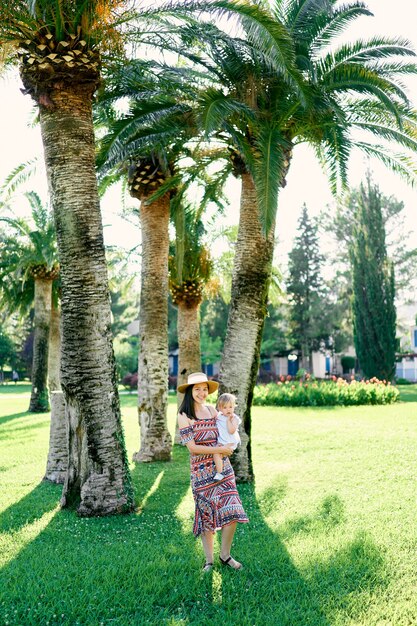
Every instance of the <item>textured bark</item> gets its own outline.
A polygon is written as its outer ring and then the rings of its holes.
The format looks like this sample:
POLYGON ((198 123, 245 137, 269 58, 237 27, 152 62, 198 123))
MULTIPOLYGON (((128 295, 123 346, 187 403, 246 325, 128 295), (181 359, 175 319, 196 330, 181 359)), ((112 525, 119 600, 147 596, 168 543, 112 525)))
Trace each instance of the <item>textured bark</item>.
POLYGON ((170 460, 172 443, 170 434, 167 428, 168 368, 168 261, 169 239, 168 231, 169 219, 169 197, 167 194, 149 205, 146 204, 146 198, 142 198, 140 213, 142 240, 142 260, 139 333, 140 337, 140 346, 138 372, 138 408, 141 437, 140 450, 134 454, 133 460, 139 462, 166 461, 170 460))
MULTIPOLYGON (((201 358, 199 305, 190 307, 182 301, 178 305, 178 311, 177 326, 179 350, 178 377, 177 384, 179 385, 187 382, 188 374, 201 371, 201 358)), ((175 434, 175 444, 180 443, 179 428, 177 422, 175 434)), ((183 398, 183 394, 177 393, 177 406, 179 407, 183 398)))
POLYGON ((51 391, 51 415, 49 449, 46 472, 44 479, 54 483, 64 483, 68 466, 68 426, 65 409, 65 400, 63 391, 51 391))
POLYGON ((52 281, 41 278, 35 278, 35 297, 34 308, 35 310, 34 323, 35 330, 34 339, 32 369, 32 386, 29 410, 31 412, 44 412, 49 410, 48 390, 47 385, 48 363, 49 337, 51 316, 52 281))
POLYGON ((250 437, 251 423, 250 406, 259 363, 259 355, 262 332, 266 311, 269 283, 271 274, 273 251, 274 223, 266 237, 263 233, 260 223, 256 194, 253 180, 250 174, 244 173, 242 177, 242 188, 238 237, 233 272, 231 301, 225 342, 219 377, 221 383, 219 393, 230 392, 238 397, 238 413, 242 419, 240 430, 241 444, 233 456, 232 460, 237 480, 242 482, 253 480, 253 474, 251 458, 250 437))
POLYGON ((49 339, 48 378, 48 385, 50 393, 51 415, 49 447, 46 473, 44 479, 56 483, 64 483, 68 464, 67 421, 66 423, 65 402, 64 395, 61 389, 60 378, 61 336, 61 331, 60 327, 61 319, 60 308, 55 306, 52 299, 51 320, 49 339))
POLYGON ((101 218, 95 172, 95 151, 92 118, 92 98, 96 82, 79 84, 74 81, 61 81, 49 86, 48 98, 40 106, 40 121, 50 193, 56 225, 62 287, 62 325, 61 384, 64 392, 68 415, 68 440, 69 464, 61 502, 62 506, 78 505, 78 514, 91 516, 113 514, 132 510, 134 502, 123 435, 112 345, 110 307, 101 218))
POLYGON ((51 317, 49 337, 48 371, 48 385, 50 393, 54 391, 61 391, 60 376, 61 341, 61 331, 60 327, 61 321, 61 314, 59 306, 55 306, 52 301, 51 313, 51 317))

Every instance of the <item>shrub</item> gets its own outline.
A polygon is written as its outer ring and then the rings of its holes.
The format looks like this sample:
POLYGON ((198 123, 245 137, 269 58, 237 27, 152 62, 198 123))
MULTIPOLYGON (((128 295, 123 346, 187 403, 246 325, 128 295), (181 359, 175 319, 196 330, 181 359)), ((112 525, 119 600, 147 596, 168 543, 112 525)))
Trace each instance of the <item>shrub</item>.
POLYGON ((296 381, 286 380, 255 387, 253 405, 294 406, 345 406, 371 404, 390 404, 396 402, 399 398, 399 391, 388 382, 376 379, 357 381, 353 379, 349 382, 341 378, 334 377, 329 381, 296 381))
POLYGON ((169 375, 168 380, 168 388, 171 390, 176 390, 177 386, 177 376, 173 375, 169 375))
POLYGON ((130 373, 124 376, 121 382, 123 386, 127 389, 131 390, 135 390, 137 389, 138 379, 138 374, 137 372, 135 373, 130 373))
POLYGON ((355 357, 346 355, 341 357, 341 364, 343 371, 344 374, 349 373, 349 371, 355 368, 355 357))

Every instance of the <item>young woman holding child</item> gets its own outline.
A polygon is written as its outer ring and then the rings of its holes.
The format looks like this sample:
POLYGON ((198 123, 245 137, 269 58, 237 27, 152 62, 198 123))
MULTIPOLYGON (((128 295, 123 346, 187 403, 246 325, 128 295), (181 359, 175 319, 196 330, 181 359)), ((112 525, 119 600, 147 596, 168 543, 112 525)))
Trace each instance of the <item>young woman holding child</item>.
POLYGON ((187 446, 190 453, 191 483, 195 504, 194 534, 201 537, 206 560, 202 570, 210 571, 213 566, 214 533, 221 528, 221 540, 220 559, 221 563, 234 569, 241 569, 242 565, 229 554, 237 524, 249 522, 237 492, 234 472, 229 459, 236 445, 238 420, 232 409, 232 417, 228 418, 224 411, 232 405, 234 410, 234 396, 227 397, 226 405, 222 407, 222 412, 226 419, 225 425, 226 429, 225 433, 226 441, 230 442, 230 435, 235 435, 231 443, 219 444, 218 412, 214 407, 205 404, 207 396, 217 390, 218 383, 207 379, 204 373, 193 373, 188 376, 187 383, 178 387, 178 391, 185 394, 179 410, 178 420, 182 444, 187 446), (215 461, 214 454, 217 460, 217 471, 215 461))

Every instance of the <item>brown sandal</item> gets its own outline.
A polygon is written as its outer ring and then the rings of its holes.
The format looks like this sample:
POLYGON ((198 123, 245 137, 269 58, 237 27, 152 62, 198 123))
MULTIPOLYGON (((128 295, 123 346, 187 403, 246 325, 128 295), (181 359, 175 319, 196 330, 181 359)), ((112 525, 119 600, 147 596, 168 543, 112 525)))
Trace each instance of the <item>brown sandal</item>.
POLYGON ((230 562, 232 558, 232 556, 229 556, 228 558, 224 560, 220 557, 219 558, 222 565, 227 566, 235 570, 239 570, 242 569, 242 564, 238 564, 240 565, 238 567, 234 567, 234 566, 230 564, 230 562))
POLYGON ((202 570, 204 572, 209 572, 211 571, 213 567, 213 563, 207 562, 203 565, 202 570))

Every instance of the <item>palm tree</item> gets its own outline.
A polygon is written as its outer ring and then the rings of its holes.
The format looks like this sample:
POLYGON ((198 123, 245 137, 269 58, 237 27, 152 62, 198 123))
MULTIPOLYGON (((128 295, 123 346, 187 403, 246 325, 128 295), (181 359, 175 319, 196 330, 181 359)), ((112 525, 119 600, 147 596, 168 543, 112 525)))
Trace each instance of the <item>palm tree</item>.
POLYGON ((2 290, 1 298, 9 309, 23 308, 26 303, 26 310, 33 294, 34 306, 34 341, 32 371, 32 388, 29 408, 29 412, 43 412, 49 410, 48 390, 47 384, 53 285, 57 281, 59 274, 55 237, 55 229, 51 216, 35 192, 29 192, 25 194, 30 204, 35 228, 26 220, 22 218, 4 217, 0 219, 11 229, 11 233, 5 236, 1 242, 2 252, 0 264, 0 275, 2 290))
POLYGON ((101 97, 97 115, 108 131, 102 140, 98 160, 99 170, 103 172, 103 185, 122 175, 127 177, 130 194, 140 202, 141 252, 140 345, 138 371, 138 407, 141 436, 140 450, 132 457, 138 462, 169 460, 171 456, 171 437, 167 428, 168 371, 168 283, 169 223, 172 200, 175 195, 177 204, 184 193, 184 180, 178 168, 179 161, 188 153, 187 142, 194 134, 190 104, 184 96, 184 79, 180 70, 165 68, 155 62, 134 61, 120 68, 108 82, 107 90, 101 97), (117 113, 113 105, 126 97, 130 103, 126 114, 117 113))
POLYGON ((259 363, 259 355, 272 263, 274 230, 279 190, 285 186, 294 146, 302 142, 310 144, 327 170, 333 191, 347 185, 347 168, 353 146, 379 158, 392 169, 409 179, 415 178, 415 167, 407 152, 416 150, 416 117, 401 86, 401 77, 416 72, 416 65, 406 59, 415 56, 406 40, 380 37, 340 45, 335 40, 353 20, 370 12, 361 1, 341 5, 334 0, 276 0, 270 10, 264 5, 250 7, 252 18, 274 23, 285 31, 290 39, 289 78, 279 65, 274 69, 279 50, 266 27, 264 43, 257 32, 255 37, 246 16, 240 20, 245 42, 236 37, 232 40, 213 26, 191 21, 185 30, 189 49, 192 31, 200 51, 205 41, 205 56, 200 55, 202 64, 217 83, 200 96, 201 117, 208 134, 229 146, 235 174, 242 183, 239 230, 236 250, 228 328, 220 371, 221 390, 237 394, 244 425, 242 444, 233 464, 239 480, 250 480, 253 476, 250 451, 251 401, 259 363), (387 144, 401 147, 402 153, 397 155, 387 144))
MULTIPOLYGON (((200 322, 199 315, 200 306, 205 294, 205 288, 211 278, 213 263, 209 251, 203 241, 205 230, 201 218, 201 208, 197 210, 190 207, 184 207, 176 213, 176 240, 171 246, 171 253, 169 259, 169 284, 172 301, 177 307, 178 314, 177 321, 178 342, 179 346, 178 376, 177 383, 181 384, 187 381, 188 374, 201 370, 200 322)), ((177 403, 179 407, 182 401, 182 394, 178 394, 177 403)), ((176 431, 175 442, 179 444, 179 433, 176 431)))
POLYGON ((95 150, 92 113, 92 98, 100 82, 101 53, 105 46, 117 52, 116 45, 120 38, 115 27, 125 3, 114 0, 18 0, 12 4, 3 1, 0 6, 0 45, 11 42, 18 53, 20 74, 27 94, 31 95, 38 107, 48 180, 56 226, 62 286, 62 385, 69 414, 69 466, 61 502, 64 507, 76 503, 80 515, 100 515, 130 511, 133 506, 133 496, 123 436, 110 328, 110 308, 101 220, 95 172, 95 150))

